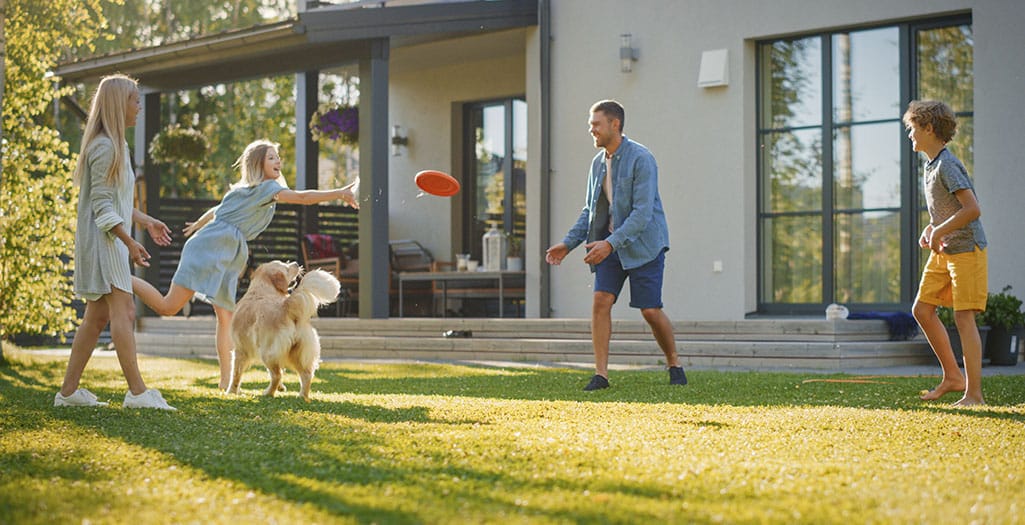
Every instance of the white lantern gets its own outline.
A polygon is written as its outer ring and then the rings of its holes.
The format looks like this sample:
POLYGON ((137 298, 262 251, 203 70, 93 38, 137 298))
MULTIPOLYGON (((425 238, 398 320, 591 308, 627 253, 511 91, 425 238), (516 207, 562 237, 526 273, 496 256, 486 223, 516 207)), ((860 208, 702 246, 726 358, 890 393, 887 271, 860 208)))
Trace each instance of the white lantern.
POLYGON ((505 234, 499 230, 496 222, 491 222, 490 229, 483 235, 482 239, 483 255, 482 253, 483 264, 485 271, 500 271, 505 260, 506 254, 506 249, 505 234))

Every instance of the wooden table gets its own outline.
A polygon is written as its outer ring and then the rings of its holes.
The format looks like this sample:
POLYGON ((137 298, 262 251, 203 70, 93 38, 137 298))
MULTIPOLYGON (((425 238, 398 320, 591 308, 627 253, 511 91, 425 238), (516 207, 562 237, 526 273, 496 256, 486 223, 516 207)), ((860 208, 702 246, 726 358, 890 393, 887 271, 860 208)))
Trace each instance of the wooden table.
POLYGON ((505 279, 512 277, 525 277, 525 271, 503 271, 472 271, 402 272, 398 272, 399 317, 403 317, 403 287, 405 282, 420 281, 440 282, 442 286, 443 317, 447 317, 447 291, 449 282, 468 281, 493 280, 497 282, 497 295, 499 302, 499 317, 504 317, 504 303, 505 279))

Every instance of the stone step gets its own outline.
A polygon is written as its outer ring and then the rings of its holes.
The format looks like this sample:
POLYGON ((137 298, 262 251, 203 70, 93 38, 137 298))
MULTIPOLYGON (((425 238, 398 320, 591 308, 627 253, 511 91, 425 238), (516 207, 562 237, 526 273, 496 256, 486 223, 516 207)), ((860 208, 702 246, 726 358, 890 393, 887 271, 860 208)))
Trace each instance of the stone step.
MULTIPOLYGON (((414 318, 365 320, 348 318, 320 318, 313 321, 322 338, 343 335, 403 337, 441 337, 442 333, 451 330, 472 332, 473 337, 496 338, 590 339, 590 321, 580 319, 518 319, 414 318)), ((830 321, 819 319, 773 319, 767 320, 723 321, 673 321, 674 332, 678 340, 824 341, 889 341, 889 332, 886 323, 880 320, 830 321)), ((213 317, 166 317, 162 318, 146 317, 139 320, 139 331, 158 333, 213 334, 215 326, 213 317)), ((651 333, 646 323, 641 320, 613 320, 612 335, 614 340, 651 339, 651 333)))
MULTIPOLYGON (((323 359, 399 359, 591 363, 593 359, 588 320, 392 319, 388 320, 318 319, 315 323, 321 338, 323 359), (445 338, 440 335, 445 330, 471 330, 471 338, 445 338)), ((775 321, 760 321, 675 323, 678 353, 684 366, 747 369, 817 369, 842 371, 846 369, 931 364, 936 360, 922 337, 906 341, 889 341, 886 326, 882 321, 775 321)), ((215 343, 213 318, 143 318, 136 337, 141 352, 172 356, 213 356, 215 343)), ((615 321, 609 363, 657 366, 665 362, 644 321, 615 321)))

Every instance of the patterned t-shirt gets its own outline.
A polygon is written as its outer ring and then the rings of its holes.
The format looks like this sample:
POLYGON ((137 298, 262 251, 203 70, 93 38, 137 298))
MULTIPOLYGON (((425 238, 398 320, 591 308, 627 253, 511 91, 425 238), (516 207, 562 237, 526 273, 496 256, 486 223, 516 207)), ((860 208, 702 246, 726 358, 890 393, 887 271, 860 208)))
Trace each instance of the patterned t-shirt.
MULTIPOLYGON (((925 166, 925 195, 931 224, 935 226, 940 225, 962 208, 955 194, 958 190, 967 189, 974 193, 974 188, 965 167, 957 157, 945 148, 925 166)), ((944 252, 950 254, 973 252, 977 245, 982 250, 988 245, 981 222, 978 218, 963 227, 945 236, 942 240, 945 245, 944 252)))

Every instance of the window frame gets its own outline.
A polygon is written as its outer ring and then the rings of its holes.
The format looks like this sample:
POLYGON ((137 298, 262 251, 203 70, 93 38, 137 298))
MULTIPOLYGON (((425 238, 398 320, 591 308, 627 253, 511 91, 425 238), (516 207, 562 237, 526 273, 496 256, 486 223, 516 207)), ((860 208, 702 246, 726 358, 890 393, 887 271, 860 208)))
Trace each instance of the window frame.
MULTIPOLYGON (((854 127, 862 125, 893 122, 892 118, 845 122, 838 122, 833 110, 833 37, 838 34, 897 27, 898 36, 899 104, 902 111, 918 94, 918 49, 917 35, 919 31, 953 26, 972 25, 972 16, 969 12, 954 15, 811 32, 755 41, 756 114, 755 125, 756 163, 756 286, 757 308, 753 315, 821 315, 825 306, 835 301, 836 285, 835 229, 838 215, 850 215, 878 211, 892 212, 896 208, 840 208, 834 201, 835 167, 834 148, 835 132, 842 126, 854 127), (802 125, 782 127, 765 127, 764 103, 765 62, 764 47, 776 43, 817 37, 819 39, 821 90, 821 122, 817 125, 802 125), (817 215, 821 220, 821 303, 774 303, 763 288, 771 261, 765 261, 766 236, 773 233, 765 229, 769 219, 804 216, 817 215), (821 138, 821 208, 817 211, 766 211, 768 178, 765 172, 764 138, 773 133, 809 130, 819 130, 821 138)), ((924 257, 917 242, 921 219, 918 154, 914 152, 901 124, 899 163, 900 197, 899 219, 900 225, 899 303, 847 303, 851 311, 908 311, 917 292, 918 278, 924 257)), ((970 111, 957 112, 958 117, 974 117, 974 104, 970 111)))

